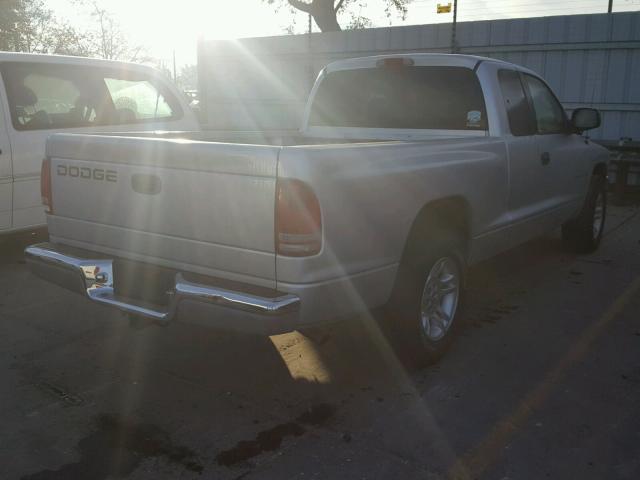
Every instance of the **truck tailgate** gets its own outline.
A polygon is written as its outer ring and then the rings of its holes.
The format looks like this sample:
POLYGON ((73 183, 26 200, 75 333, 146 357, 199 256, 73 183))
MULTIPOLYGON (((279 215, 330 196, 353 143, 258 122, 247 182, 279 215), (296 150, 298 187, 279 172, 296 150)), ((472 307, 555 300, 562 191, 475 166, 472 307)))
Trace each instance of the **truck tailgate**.
POLYGON ((279 147, 229 144, 170 139, 59 134, 50 137, 47 143, 47 155, 51 160, 53 212, 49 219, 50 235, 53 241, 119 256, 210 275, 275 287, 274 210, 275 184, 279 147))

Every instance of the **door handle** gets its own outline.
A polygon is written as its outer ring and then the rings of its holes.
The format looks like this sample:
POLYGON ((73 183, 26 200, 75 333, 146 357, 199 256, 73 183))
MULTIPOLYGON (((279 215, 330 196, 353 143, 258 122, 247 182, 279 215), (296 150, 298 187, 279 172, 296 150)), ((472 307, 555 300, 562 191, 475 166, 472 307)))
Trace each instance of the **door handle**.
POLYGON ((541 155, 541 162, 543 166, 545 166, 549 164, 551 160, 551 156, 550 156, 549 152, 543 152, 541 155))
POLYGON ((162 186, 161 180, 158 176, 151 174, 134 174, 131 179, 132 189, 137 192, 142 194, 153 195, 160 193, 162 186))

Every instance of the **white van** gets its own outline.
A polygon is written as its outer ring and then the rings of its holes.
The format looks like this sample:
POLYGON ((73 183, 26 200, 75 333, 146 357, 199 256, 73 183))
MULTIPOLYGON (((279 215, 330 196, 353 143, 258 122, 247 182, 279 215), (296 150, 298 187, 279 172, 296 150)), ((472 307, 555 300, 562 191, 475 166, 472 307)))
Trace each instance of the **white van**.
POLYGON ((165 76, 153 68, 129 63, 77 57, 0 52, 0 234, 41 226, 46 222, 40 196, 40 172, 47 137, 53 133, 68 132, 96 133, 169 130, 174 131, 193 131, 199 129, 199 125, 184 96, 165 76))

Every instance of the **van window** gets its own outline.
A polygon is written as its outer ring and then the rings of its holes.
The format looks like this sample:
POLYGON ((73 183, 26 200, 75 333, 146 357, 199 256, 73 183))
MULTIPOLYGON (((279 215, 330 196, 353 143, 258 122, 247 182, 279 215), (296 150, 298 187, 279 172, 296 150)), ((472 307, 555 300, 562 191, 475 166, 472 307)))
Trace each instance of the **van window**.
POLYGON ((132 124, 148 122, 173 120, 183 117, 179 102, 153 78, 142 73, 104 68, 15 62, 2 64, 2 72, 6 87, 12 121, 15 130, 34 130, 76 128, 96 126, 132 124))
POLYGON ((160 119, 171 118, 173 114, 171 107, 160 92, 147 80, 129 80, 114 78, 105 78, 104 80, 116 110, 122 116, 132 121, 160 119))
POLYGON ((312 105, 309 123, 314 126, 417 129, 487 130, 486 110, 482 90, 476 75, 471 69, 460 67, 403 66, 354 69, 329 73, 320 83, 312 105))

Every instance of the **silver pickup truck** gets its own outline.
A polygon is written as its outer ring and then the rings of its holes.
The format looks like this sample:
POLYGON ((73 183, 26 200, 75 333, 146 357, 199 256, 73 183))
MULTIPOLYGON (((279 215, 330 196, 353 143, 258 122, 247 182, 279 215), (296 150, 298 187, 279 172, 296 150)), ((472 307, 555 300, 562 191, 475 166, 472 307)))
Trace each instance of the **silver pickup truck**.
POLYGON ((322 70, 311 93, 300 134, 270 136, 266 133, 201 133, 144 137, 59 134, 49 138, 42 176, 42 197, 47 208, 50 243, 27 247, 27 261, 35 274, 85 295, 91 301, 164 324, 173 320, 197 322, 219 328, 272 334, 347 317, 385 304, 410 356, 429 361, 441 355, 451 340, 466 267, 560 226, 567 244, 583 253, 596 249, 602 236, 606 203, 606 151, 580 134, 600 124, 598 111, 578 108, 569 120, 557 98, 537 74, 521 67, 492 59, 465 55, 415 54, 350 59, 333 63, 322 70))

